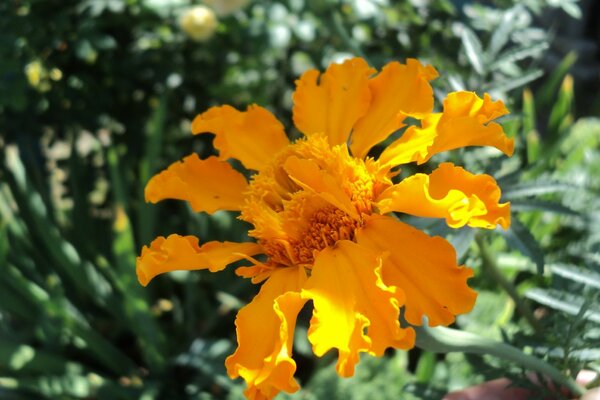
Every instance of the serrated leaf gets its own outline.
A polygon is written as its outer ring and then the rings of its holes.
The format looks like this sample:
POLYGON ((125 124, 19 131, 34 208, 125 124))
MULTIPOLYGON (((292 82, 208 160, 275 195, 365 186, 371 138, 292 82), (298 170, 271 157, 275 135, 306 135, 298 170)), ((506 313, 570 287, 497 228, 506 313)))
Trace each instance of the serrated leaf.
POLYGON ((538 42, 527 46, 512 48, 501 53, 496 57, 494 62, 491 64, 490 69, 494 70, 498 68, 501 64, 510 63, 514 63, 531 57, 535 57, 544 51, 549 48, 549 43, 545 42, 538 42))
MULTIPOLYGON (((582 311, 582 307, 585 303, 585 299, 581 296, 571 294, 554 289, 549 289, 533 288, 525 293, 525 296, 537 302, 550 308, 564 312, 571 315, 577 315, 582 311)), ((584 318, 597 323, 600 323, 600 313, 599 311, 587 309, 583 315, 584 318)))
POLYGON ((465 51, 467 58, 473 67, 476 72, 480 75, 484 75, 485 71, 483 55, 483 49, 480 41, 474 32, 468 27, 464 26, 461 34, 461 38, 465 51))
POLYGON ((539 69, 527 73, 520 78, 516 79, 506 79, 502 81, 495 83, 487 85, 486 86, 485 90, 492 91, 507 92, 516 88, 524 86, 540 77, 544 74, 543 70, 539 69))
POLYGON ((488 47, 487 52, 489 59, 494 59, 499 52, 509 40, 510 34, 515 29, 515 18, 516 14, 526 12, 522 6, 517 5, 517 6, 505 11, 497 28, 493 33, 488 47))
POLYGON ((539 244, 528 229, 517 219, 517 218, 513 218, 509 229, 505 231, 500 229, 499 231, 511 247, 520 251, 525 256, 531 259, 535 263, 538 274, 543 274, 544 270, 544 254, 539 244))
POLYGON ((574 265, 560 264, 553 264, 548 266, 553 274, 557 275, 562 277, 585 285, 593 288, 600 289, 600 274, 588 269, 579 267, 574 265))

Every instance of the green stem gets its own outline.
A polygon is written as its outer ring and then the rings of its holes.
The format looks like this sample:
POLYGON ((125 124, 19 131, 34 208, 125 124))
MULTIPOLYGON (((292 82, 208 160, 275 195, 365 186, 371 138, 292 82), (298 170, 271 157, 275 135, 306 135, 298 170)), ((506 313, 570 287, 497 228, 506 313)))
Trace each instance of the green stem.
POLYGON ((542 333, 542 328, 538 321, 535 317, 528 303, 524 302, 513 285, 504 275, 500 270, 488 246, 483 237, 478 235, 475 239, 479 249, 482 259, 482 266, 485 272, 492 278, 494 282, 498 283, 511 298, 514 302, 516 307, 519 312, 526 320, 535 332, 536 334, 541 335, 542 333))
POLYGON ((485 355, 483 354, 488 354, 509 361, 513 362, 530 370, 535 371, 550 378, 562 387, 566 388, 574 395, 578 397, 584 394, 584 389, 578 385, 571 379, 549 364, 533 356, 524 353, 518 349, 510 345, 481 337, 471 333, 443 327, 431 328, 427 327, 427 321, 425 320, 422 326, 414 327, 417 332, 416 339, 417 346, 425 350, 439 353, 454 352, 460 352, 485 355))

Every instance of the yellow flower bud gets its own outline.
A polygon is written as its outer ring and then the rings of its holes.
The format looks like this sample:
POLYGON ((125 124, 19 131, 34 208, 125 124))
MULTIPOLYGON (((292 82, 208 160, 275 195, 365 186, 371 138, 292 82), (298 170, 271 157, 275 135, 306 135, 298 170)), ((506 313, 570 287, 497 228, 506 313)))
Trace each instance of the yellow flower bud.
POLYGON ((215 13, 209 8, 205 6, 197 6, 187 10, 181 17, 180 21, 180 25, 184 32, 192 39, 196 41, 207 41, 214 33, 218 24, 218 23, 215 13))
POLYGON ((36 60, 31 62, 25 66, 24 71, 27 78, 31 86, 36 87, 39 85, 44 71, 43 67, 40 61, 36 60))

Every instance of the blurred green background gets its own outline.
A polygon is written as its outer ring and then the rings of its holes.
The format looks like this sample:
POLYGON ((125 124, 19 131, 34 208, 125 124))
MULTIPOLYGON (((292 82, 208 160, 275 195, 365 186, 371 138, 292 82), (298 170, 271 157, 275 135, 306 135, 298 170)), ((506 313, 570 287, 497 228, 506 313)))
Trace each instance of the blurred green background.
MULTIPOLYGON (((182 201, 145 205, 142 190, 151 175, 193 151, 205 157, 214 152, 209 135, 189 135, 190 119, 214 104, 230 104, 241 109, 253 102, 269 108, 284 122, 292 137, 297 135, 290 121, 294 81, 305 69, 318 68, 357 54, 379 69, 388 61, 415 57, 434 66, 441 73, 434 86, 439 105, 447 92, 465 89, 503 99, 512 113, 500 122, 517 142, 516 155, 508 159, 489 149, 468 149, 437 156, 434 161, 450 160, 496 177, 513 209, 513 226, 507 231, 450 230, 438 221, 405 219, 434 234, 445 236, 455 245, 462 261, 476 270, 472 285, 480 293, 474 312, 458 318, 456 327, 515 345, 546 360, 573 377, 581 368, 600 369, 600 48, 599 1, 514 0, 480 1, 452 0, 264 0, 0 0, 0 399, 239 399, 244 385, 227 377, 222 361, 235 347, 234 315, 258 290, 250 283, 235 277, 231 268, 219 274, 178 272, 166 275, 142 289, 135 278, 135 257, 156 235, 195 234, 202 240, 244 240, 246 228, 233 213, 195 214, 182 201)), ((293 399, 367 399, 440 399, 446 392, 505 375, 521 385, 529 384, 520 368, 493 358, 456 353, 434 354, 418 349, 390 353, 379 359, 365 356, 352 379, 338 379, 332 364, 336 355, 315 358, 306 339, 307 318, 300 318, 294 351, 303 388, 293 399)))

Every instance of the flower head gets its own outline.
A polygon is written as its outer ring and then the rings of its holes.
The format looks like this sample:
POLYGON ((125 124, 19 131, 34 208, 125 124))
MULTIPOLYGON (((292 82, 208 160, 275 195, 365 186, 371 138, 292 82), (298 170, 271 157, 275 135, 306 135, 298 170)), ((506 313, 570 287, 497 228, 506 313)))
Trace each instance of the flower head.
POLYGON ((200 5, 201 6, 196 6, 189 9, 183 13, 180 19, 180 25, 183 31, 193 40, 201 42, 206 41, 212 37, 217 27, 218 22, 214 12, 208 7, 200 5))
POLYGON ((241 377, 248 383, 247 398, 268 400, 281 391, 294 392, 299 386, 293 377, 296 365, 292 357, 292 342, 297 315, 306 302, 311 301, 313 309, 308 336, 317 357, 335 348, 338 353, 337 371, 341 377, 351 376, 362 352, 381 356, 387 347, 408 349, 414 346, 415 331, 399 324, 400 309, 404 307, 404 319, 411 325, 420 325, 426 315, 431 326, 452 324, 456 315, 470 311, 477 295, 466 283, 473 270, 457 264, 455 249, 442 237, 433 237, 392 217, 392 212, 443 219, 453 228, 465 226, 491 228, 510 224, 509 203, 500 204, 500 190, 491 176, 472 174, 450 163, 443 163, 430 174, 417 173, 394 184, 397 166, 411 162, 424 163, 437 153, 465 146, 493 146, 510 156, 514 145, 494 119, 508 112, 502 103, 467 91, 448 94, 441 113, 433 113, 433 92, 429 82, 437 76, 435 69, 410 58, 406 64, 391 62, 378 73, 359 58, 332 65, 322 74, 315 70, 306 71, 295 84, 293 121, 304 137, 290 144, 282 125, 268 110, 254 104, 242 112, 229 106, 214 107, 196 117, 191 126, 194 134, 211 132, 220 155, 202 159, 192 154, 152 178, 146 188, 146 199, 152 203, 166 198, 187 200, 195 211, 212 213, 218 210, 240 211, 239 218, 254 225, 249 234, 255 241, 245 243, 209 242, 199 246, 197 237, 173 235, 155 240, 137 259, 137 275, 143 286, 158 274, 178 269, 208 269, 214 273, 237 261, 246 259, 249 265, 237 268, 236 273, 262 285, 255 298, 239 311, 236 321, 238 348, 225 362, 230 377, 241 377), (368 157, 370 149, 403 127, 405 132, 376 158, 368 157), (225 160, 236 157, 247 169, 255 171, 249 182, 225 160), (410 116, 421 123, 406 127, 404 121, 410 116))

